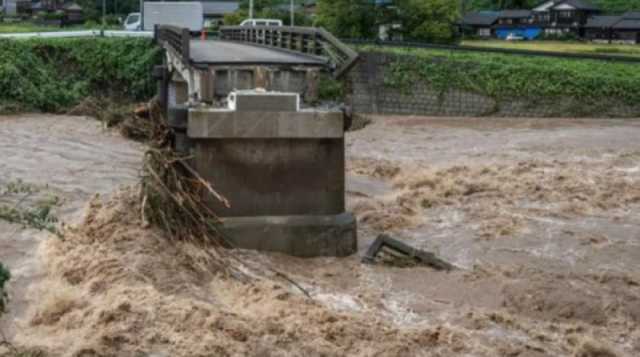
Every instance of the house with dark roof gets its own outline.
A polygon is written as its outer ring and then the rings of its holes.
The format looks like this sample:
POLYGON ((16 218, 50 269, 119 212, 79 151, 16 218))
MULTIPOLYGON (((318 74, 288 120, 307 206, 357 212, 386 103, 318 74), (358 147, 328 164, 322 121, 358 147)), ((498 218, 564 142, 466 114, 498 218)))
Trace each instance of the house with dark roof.
POLYGON ((615 23, 612 27, 613 36, 615 37, 615 41, 619 42, 640 44, 640 11, 632 11, 626 13, 621 16, 621 20, 615 23))
MULTIPOLYGON (((564 35, 572 33, 579 37, 584 35, 585 27, 590 18, 598 15, 600 11, 597 7, 587 0, 546 0, 530 10, 522 9, 511 9, 498 12, 496 23, 492 24, 492 35, 504 39, 512 34, 520 36, 526 39, 534 39, 544 34, 549 35, 564 35)), ((460 28, 469 27, 479 28, 477 19, 481 13, 472 13, 463 17, 460 28)), ((488 33, 485 28, 483 34, 488 33)))
POLYGON ((548 0, 535 7, 532 9, 534 22, 544 27, 544 33, 550 35, 554 34, 558 35, 572 33, 580 36, 584 35, 583 28, 586 24, 589 18, 598 15, 600 12, 599 8, 588 1, 584 0, 548 0))
POLYGON ((460 23, 460 29, 463 34, 486 38, 493 37, 495 34, 493 27, 497 23, 499 16, 499 12, 482 11, 480 12, 473 12, 465 14, 460 23))
POLYGON ((640 11, 631 11, 619 16, 595 16, 590 18, 585 26, 585 38, 594 41, 613 43, 623 43, 640 44, 640 11))

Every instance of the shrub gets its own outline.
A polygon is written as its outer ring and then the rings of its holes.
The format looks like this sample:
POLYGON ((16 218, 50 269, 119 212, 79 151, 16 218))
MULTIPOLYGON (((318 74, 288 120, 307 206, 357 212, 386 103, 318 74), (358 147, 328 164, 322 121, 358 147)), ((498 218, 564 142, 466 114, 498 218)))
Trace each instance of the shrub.
POLYGON ((7 295, 5 289, 5 284, 9 281, 10 277, 10 273, 9 273, 8 269, 5 268, 1 262, 0 265, 0 315, 5 312, 7 295))
POLYGON ((319 99, 322 101, 333 101, 338 102, 343 100, 344 94, 344 83, 331 77, 327 75, 322 75, 319 80, 318 93, 319 99))
POLYGON ((42 14, 42 19, 47 20, 61 20, 63 19, 65 15, 64 12, 60 11, 56 11, 54 12, 50 12, 42 14))
POLYGON ((88 95, 124 97, 133 100, 143 100, 154 94, 154 83, 151 77, 152 67, 160 61, 160 50, 154 46, 150 40, 135 38, 83 38, 81 39, 38 39, 22 41, 8 40, 0 40, 0 109, 10 107, 26 110, 35 110, 57 112, 76 104, 88 95))
POLYGON ((115 14, 111 14, 106 16, 105 17, 105 25, 110 26, 120 26, 122 23, 122 18, 119 16, 115 14))

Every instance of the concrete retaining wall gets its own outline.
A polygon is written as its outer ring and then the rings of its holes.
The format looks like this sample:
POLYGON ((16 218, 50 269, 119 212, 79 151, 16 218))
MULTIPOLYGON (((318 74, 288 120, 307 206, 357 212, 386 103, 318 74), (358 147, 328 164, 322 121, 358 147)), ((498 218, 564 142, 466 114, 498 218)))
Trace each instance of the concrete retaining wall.
POLYGON ((569 116, 584 117, 640 117, 640 104, 632 106, 618 102, 610 98, 602 98, 601 102, 582 102, 574 98, 565 97, 546 99, 516 98, 498 101, 493 98, 481 94, 457 90, 449 90, 443 93, 432 88, 426 83, 419 81, 410 88, 399 90, 385 84, 385 77, 390 66, 395 61, 408 61, 411 57, 377 53, 361 53, 360 61, 351 72, 348 80, 349 92, 347 100, 352 106, 355 113, 372 114, 392 114, 442 116, 491 116, 514 117, 565 117, 569 116))

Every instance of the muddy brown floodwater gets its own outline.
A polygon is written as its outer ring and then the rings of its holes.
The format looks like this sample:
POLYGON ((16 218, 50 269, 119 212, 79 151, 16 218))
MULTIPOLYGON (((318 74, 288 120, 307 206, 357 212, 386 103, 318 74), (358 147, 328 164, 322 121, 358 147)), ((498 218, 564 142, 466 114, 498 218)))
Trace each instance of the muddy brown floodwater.
POLYGON ((588 337, 605 345, 599 355, 609 347, 613 356, 640 356, 640 146, 640 121, 626 120, 524 119, 377 117, 365 129, 350 134, 347 139, 348 206, 359 218, 360 253, 346 260, 334 259, 299 260, 278 256, 265 258, 300 278, 322 298, 339 308, 375 314, 402 326, 431 326, 443 324, 464 332, 473 347, 459 351, 473 354, 499 346, 500 355, 557 356, 579 354, 577 336, 588 337), (379 233, 387 233, 411 245, 434 252, 461 269, 451 273, 436 272, 426 268, 399 268, 361 265, 358 260, 379 233))
MULTIPOLYGON (((143 146, 125 139, 117 133, 103 129, 99 122, 86 117, 56 116, 36 114, 0 117, 0 192, 5 191, 7 185, 21 181, 36 188, 39 195, 52 195, 61 199, 54 215, 64 222, 72 224, 80 221, 87 203, 95 194, 109 194, 122 184, 135 184, 138 180, 142 160, 143 146)), ((10 268, 12 276, 9 286, 11 305, 10 313, 0 321, 0 326, 9 337, 14 334, 17 320, 24 318, 28 305, 38 298, 28 290, 31 284, 40 280, 44 273, 42 268, 45 257, 41 256, 40 244, 51 237, 50 232, 26 229, 21 225, 8 223, 0 219, 0 260, 10 268)), ((8 202, 13 206, 19 202, 8 202)))
POLYGON ((220 274, 202 249, 186 243, 170 243, 159 231, 142 227, 136 186, 143 148, 103 129, 87 118, 44 116, 0 117, 0 186, 20 179, 62 199, 55 213, 74 227, 65 230, 64 238, 0 221, 0 259, 12 269, 10 312, 0 324, 17 346, 40 349, 54 356, 598 356, 640 356, 640 122, 610 120, 375 117, 370 125, 347 136, 347 204, 359 219, 359 253, 349 258, 298 259, 275 254, 241 251, 238 258, 285 272, 313 296, 311 301, 285 281, 267 278, 244 284, 220 274), (379 233, 387 233, 411 245, 434 252, 458 268, 448 274, 423 267, 398 267, 360 264, 364 252, 379 233), (95 193, 108 193, 125 184, 112 198, 94 198, 95 193))

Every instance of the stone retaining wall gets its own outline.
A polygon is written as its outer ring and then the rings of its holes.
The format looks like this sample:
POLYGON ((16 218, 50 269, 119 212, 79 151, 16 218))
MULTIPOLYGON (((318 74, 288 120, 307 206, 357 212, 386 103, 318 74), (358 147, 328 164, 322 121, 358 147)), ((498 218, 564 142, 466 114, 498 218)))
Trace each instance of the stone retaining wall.
POLYGON ((442 93, 432 88, 426 83, 418 81, 409 88, 397 89, 385 84, 386 72, 394 61, 409 61, 412 57, 372 52, 361 53, 360 61, 350 73, 348 81, 347 100, 352 106, 355 113, 372 114, 394 114, 436 116, 484 116, 517 117, 639 117, 640 113, 640 103, 633 106, 621 103, 611 98, 602 98, 602 102, 582 102, 574 98, 565 97, 545 99, 515 98, 499 101, 486 95, 453 89, 442 93))

